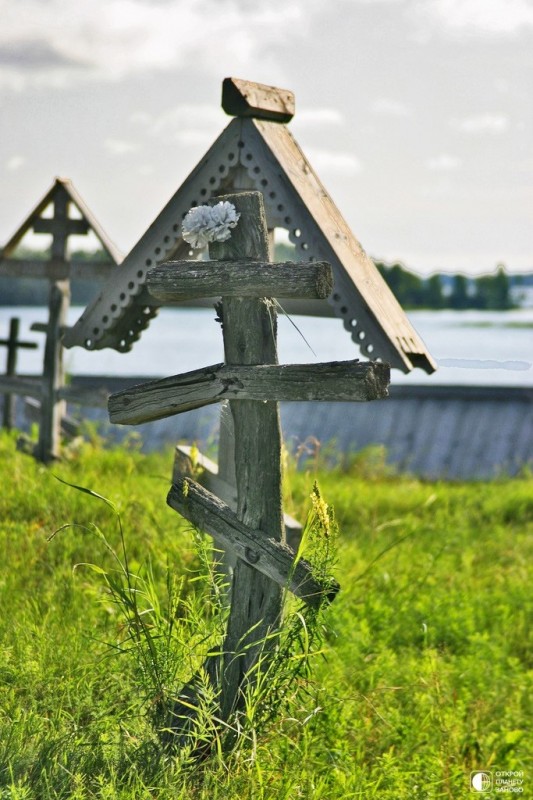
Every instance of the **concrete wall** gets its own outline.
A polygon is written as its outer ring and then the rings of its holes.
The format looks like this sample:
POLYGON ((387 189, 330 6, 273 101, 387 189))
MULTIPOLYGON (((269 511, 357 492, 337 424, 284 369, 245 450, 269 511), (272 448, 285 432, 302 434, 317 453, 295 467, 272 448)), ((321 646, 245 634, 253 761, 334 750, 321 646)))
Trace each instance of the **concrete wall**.
MULTIPOLYGON (((388 461, 400 471, 406 471, 425 478, 462 479, 494 478, 502 474, 517 475, 526 465, 533 469, 533 389, 496 387, 412 386, 391 386, 389 398, 371 403, 281 403, 282 426, 286 443, 294 450, 309 437, 315 437, 324 446, 332 443, 343 452, 355 452, 375 443, 386 447, 388 461)), ((134 427, 109 425, 104 409, 82 409, 72 405, 69 410, 71 415, 99 421, 106 436, 117 441, 135 430, 143 438, 145 449, 155 449, 181 441, 196 441, 204 447, 213 447, 218 436, 219 407, 214 405, 165 420, 134 427)), ((76 376, 72 383, 81 387, 105 385, 112 392, 147 380, 143 378, 95 378, 76 376)), ((24 428, 27 424, 20 413, 17 423, 24 428)))

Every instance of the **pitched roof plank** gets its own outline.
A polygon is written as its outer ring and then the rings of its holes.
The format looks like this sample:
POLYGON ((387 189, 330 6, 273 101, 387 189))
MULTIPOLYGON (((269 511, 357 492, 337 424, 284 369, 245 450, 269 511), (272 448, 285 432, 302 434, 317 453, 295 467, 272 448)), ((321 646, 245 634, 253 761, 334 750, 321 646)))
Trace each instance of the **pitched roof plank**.
POLYGON ((66 347, 80 345, 90 349, 114 348, 122 352, 128 352, 157 313, 157 307, 147 305, 141 308, 137 304, 135 299, 144 286, 147 271, 162 261, 191 257, 190 246, 181 238, 181 222, 191 207, 207 202, 228 175, 232 165, 237 164, 242 121, 235 118, 225 129, 123 261, 118 270, 114 270, 103 288, 66 335, 63 342, 66 347))
POLYGON ((328 301, 363 354, 372 359, 379 358, 406 373, 418 366, 431 374, 437 367, 382 277, 353 234, 285 125, 268 120, 240 117, 232 120, 123 262, 120 269, 113 271, 102 291, 65 336, 64 343, 67 347, 81 345, 90 349, 112 347, 120 351, 128 351, 156 314, 158 302, 152 305, 144 289, 147 271, 163 261, 191 257, 193 253, 181 237, 181 221, 191 207, 209 202, 217 193, 253 188, 263 193, 269 228, 281 227, 287 229, 300 257, 330 262, 334 275, 334 290, 328 301))
POLYGON ((51 188, 38 203, 4 246, 0 254, 1 258, 7 260, 11 258, 18 245, 26 234, 31 230, 37 233, 54 233, 61 222, 66 222, 65 230, 66 234, 85 234, 91 229, 96 236, 114 264, 121 263, 123 256, 118 249, 107 235, 69 179, 65 178, 56 178, 51 188), (65 221, 41 216, 46 207, 57 200, 61 200, 64 203, 72 203, 81 215, 81 219, 68 217, 65 221))
POLYGON ((286 227, 297 249, 318 259, 330 262, 334 271, 335 287, 330 302, 338 316, 342 317, 346 329, 365 355, 374 358, 378 356, 405 372, 409 372, 414 366, 419 366, 431 373, 437 368, 423 343, 411 325, 403 310, 374 265, 353 234, 288 129, 258 120, 243 120, 243 140, 246 146, 241 149, 241 160, 260 185, 267 182, 263 189, 269 227, 286 227))

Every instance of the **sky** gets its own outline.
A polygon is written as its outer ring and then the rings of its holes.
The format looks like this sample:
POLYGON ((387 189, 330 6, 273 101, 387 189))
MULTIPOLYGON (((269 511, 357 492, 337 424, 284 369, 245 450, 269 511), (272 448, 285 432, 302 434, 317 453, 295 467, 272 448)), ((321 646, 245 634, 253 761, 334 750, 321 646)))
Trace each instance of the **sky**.
POLYGON ((8 240, 57 177, 69 177, 117 247, 127 254, 229 121, 220 106, 222 79, 231 76, 291 89, 296 95, 296 114, 289 127, 366 252, 376 259, 401 262, 421 274, 442 271, 475 274, 491 272, 502 262, 510 272, 533 271, 533 0, 169 0, 0 0, 0 244, 8 240))

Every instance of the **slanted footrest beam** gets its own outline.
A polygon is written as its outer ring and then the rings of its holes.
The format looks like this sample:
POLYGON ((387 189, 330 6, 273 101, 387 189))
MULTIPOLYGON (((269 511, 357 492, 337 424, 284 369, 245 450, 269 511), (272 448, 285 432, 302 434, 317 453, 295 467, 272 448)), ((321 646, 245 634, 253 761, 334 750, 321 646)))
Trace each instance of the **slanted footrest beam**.
POLYGON ((311 606, 317 607, 325 597, 332 602, 340 587, 333 578, 326 584, 321 583, 313 576, 310 564, 303 559, 295 562, 295 552, 286 545, 268 537, 268 533, 250 528, 224 503, 193 480, 186 478, 177 481, 171 488, 167 498, 168 505, 178 512, 194 525, 213 536, 227 548, 231 548, 239 558, 300 598, 311 606))
MULTIPOLYGON (((176 445, 173 472, 173 484, 183 478, 196 478, 199 484, 225 502, 234 512, 237 507, 237 488, 220 477, 218 466, 215 462, 196 450, 193 461, 192 447, 188 445, 176 445)), ((287 544, 296 551, 302 538, 303 527, 295 518, 284 512, 283 519, 287 544)))

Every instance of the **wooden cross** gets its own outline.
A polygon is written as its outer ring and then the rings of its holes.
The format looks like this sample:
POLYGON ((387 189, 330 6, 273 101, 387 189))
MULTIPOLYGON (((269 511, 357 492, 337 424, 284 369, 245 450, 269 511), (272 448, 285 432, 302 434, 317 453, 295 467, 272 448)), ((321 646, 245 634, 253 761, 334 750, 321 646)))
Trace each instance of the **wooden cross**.
MULTIPOLYGON (((0 339, 0 346, 7 346, 7 355, 5 376, 12 377, 16 375, 17 355, 19 349, 36 349, 38 345, 33 342, 27 342, 19 340, 20 319, 13 317, 10 321, 9 334, 7 339, 0 339)), ((4 397, 3 417, 2 422, 3 427, 9 430, 14 426, 14 395, 10 393, 6 393, 4 397)))
MULTIPOLYGON (((233 576, 231 606, 221 665, 215 666, 212 659, 205 668, 221 693, 220 715, 225 721, 242 702, 242 690, 259 655, 269 648, 268 634, 280 626, 283 588, 287 588, 307 603, 317 606, 326 595, 331 600, 339 587, 334 581, 322 585, 313 575, 310 565, 301 558, 295 566, 295 554, 284 542, 281 485, 281 439, 278 400, 372 400, 386 397, 390 368, 384 363, 337 362, 312 365, 279 365, 277 353, 277 318, 274 298, 298 297, 322 299, 332 291, 332 272, 327 263, 270 264, 268 234, 261 193, 245 192, 218 198, 233 203, 242 216, 229 241, 210 244, 210 262, 181 261, 162 264, 147 274, 149 292, 160 300, 181 300, 200 294, 222 296, 221 310, 225 363, 149 383, 111 395, 108 405, 111 422, 133 425, 228 399, 234 426, 234 462, 237 497, 236 512, 188 476, 176 479, 167 498, 169 505, 196 525, 236 552, 238 557, 233 576)), ((186 686, 185 698, 193 698, 186 686)))
POLYGON ((49 284, 49 316, 47 324, 35 323, 31 329, 46 334, 42 380, 29 386, 27 380, 0 376, 0 393, 26 395, 34 397, 40 404, 39 440, 34 447, 32 442, 22 438, 18 441, 25 452, 30 452, 40 460, 46 462, 59 457, 61 427, 65 428, 66 412, 62 338, 67 328, 67 315, 70 302, 70 282, 73 277, 80 279, 100 279, 108 274, 110 265, 118 263, 121 257, 68 179, 58 179, 3 248, 0 248, 0 278, 33 278, 47 280, 49 284), (83 261, 73 262, 68 255, 68 240, 71 235, 84 235, 90 232, 94 233, 109 257, 107 262, 83 261), (31 229, 34 233, 52 235, 50 258, 46 260, 16 257, 16 249, 31 229), (72 206, 82 215, 77 219, 68 215, 72 206), (51 204, 54 214, 50 217, 41 216, 51 204))
POLYGON ((65 261, 67 257, 67 249, 68 237, 73 234, 84 235, 88 233, 90 226, 87 220, 70 218, 68 214, 70 199, 66 192, 56 192, 53 201, 54 213, 52 218, 38 217, 33 221, 33 229, 34 233, 52 234, 51 260, 65 261))

